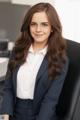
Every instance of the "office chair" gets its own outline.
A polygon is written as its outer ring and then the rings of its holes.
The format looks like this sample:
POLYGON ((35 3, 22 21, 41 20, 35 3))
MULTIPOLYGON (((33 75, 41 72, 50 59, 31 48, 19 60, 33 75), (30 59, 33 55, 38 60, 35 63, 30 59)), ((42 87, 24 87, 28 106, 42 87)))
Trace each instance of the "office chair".
POLYGON ((60 95, 59 101, 57 106, 56 113, 58 114, 59 118, 59 120, 80 120, 80 43, 79 43, 69 40, 65 39, 67 40, 68 47, 67 49, 67 53, 69 58, 69 68, 66 79, 65 80, 62 91, 60 95))

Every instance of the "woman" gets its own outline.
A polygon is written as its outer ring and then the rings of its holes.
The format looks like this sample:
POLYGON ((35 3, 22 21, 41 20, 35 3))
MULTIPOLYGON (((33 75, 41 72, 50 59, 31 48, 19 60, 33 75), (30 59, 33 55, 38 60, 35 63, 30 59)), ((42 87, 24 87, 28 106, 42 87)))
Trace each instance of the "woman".
POLYGON ((68 59, 66 55, 66 43, 63 38, 62 35, 62 29, 60 21, 57 13, 54 7, 48 3, 39 3, 31 7, 25 16, 21 29, 21 35, 17 41, 15 43, 10 60, 9 60, 7 78, 5 81, 4 98, 3 100, 1 113, 4 115, 4 120, 56 120, 59 118, 56 114, 56 108, 63 84, 67 73, 68 67, 68 59))

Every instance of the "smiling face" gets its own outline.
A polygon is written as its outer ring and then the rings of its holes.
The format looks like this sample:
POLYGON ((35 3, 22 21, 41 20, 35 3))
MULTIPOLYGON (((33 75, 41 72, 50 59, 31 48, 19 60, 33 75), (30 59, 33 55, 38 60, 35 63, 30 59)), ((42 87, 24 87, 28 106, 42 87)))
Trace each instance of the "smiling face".
POLYGON ((45 44, 46 44, 51 33, 51 26, 47 17, 46 13, 44 12, 38 12, 34 13, 34 14, 31 21, 30 27, 30 31, 31 35, 34 40, 34 44, 45 46, 45 44))

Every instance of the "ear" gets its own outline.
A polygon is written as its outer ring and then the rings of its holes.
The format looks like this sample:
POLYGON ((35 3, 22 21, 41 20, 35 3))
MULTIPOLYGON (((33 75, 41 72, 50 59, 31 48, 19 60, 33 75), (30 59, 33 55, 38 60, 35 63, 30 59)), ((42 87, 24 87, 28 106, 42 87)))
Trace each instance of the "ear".
POLYGON ((51 34, 53 32, 53 28, 51 26, 51 34))
POLYGON ((51 29, 51 34, 53 31, 53 29, 51 29))

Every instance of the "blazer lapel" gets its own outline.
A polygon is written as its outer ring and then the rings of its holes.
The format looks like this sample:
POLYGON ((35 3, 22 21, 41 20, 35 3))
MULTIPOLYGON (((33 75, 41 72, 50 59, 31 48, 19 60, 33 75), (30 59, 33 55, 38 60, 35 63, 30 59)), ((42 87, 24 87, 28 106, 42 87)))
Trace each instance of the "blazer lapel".
POLYGON ((14 71, 13 74, 12 78, 13 84, 14 94, 16 95, 17 82, 17 73, 19 69, 20 65, 18 65, 14 71))
POLYGON ((48 70, 48 64, 47 57, 45 56, 41 65, 38 72, 36 79, 35 88, 36 88, 39 81, 42 75, 44 74, 45 70, 48 70))

